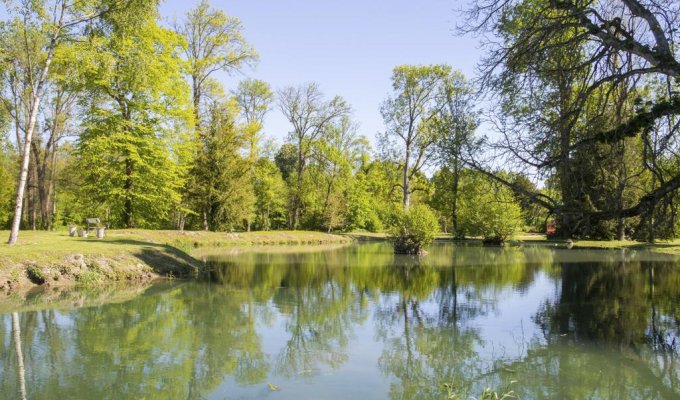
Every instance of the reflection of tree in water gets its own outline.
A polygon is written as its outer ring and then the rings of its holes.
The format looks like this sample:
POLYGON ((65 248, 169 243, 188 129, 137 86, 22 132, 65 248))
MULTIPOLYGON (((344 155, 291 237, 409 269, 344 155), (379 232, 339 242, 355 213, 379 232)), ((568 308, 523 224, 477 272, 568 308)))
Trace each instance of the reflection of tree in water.
POLYGON ((680 320, 677 308, 677 299, 680 294, 680 273, 674 264, 628 262, 609 262, 605 263, 575 264, 563 264, 560 291, 554 302, 548 301, 535 317, 542 328, 545 336, 566 335, 574 342, 591 341, 626 347, 636 348, 643 343, 650 343, 657 348, 671 345, 672 337, 678 337, 680 320))
POLYGON ((477 329, 466 323, 473 318, 489 312, 493 308, 494 300, 478 296, 484 292, 473 284, 475 273, 458 268, 438 269, 416 263, 397 263, 399 265, 383 270, 384 289, 389 294, 380 304, 376 312, 377 338, 386 344, 378 363, 384 374, 398 379, 390 387, 390 397, 402 399, 442 398, 442 383, 456 382, 464 386, 463 391, 469 390, 477 377, 483 374, 485 367, 476 350, 483 342, 477 329))
POLYGON ((336 252, 312 252, 300 254, 250 254, 231 265, 221 263, 216 273, 222 283, 235 288, 247 288, 263 295, 260 299, 270 299, 286 320, 285 328, 290 336, 276 358, 275 372, 285 377, 303 376, 308 377, 314 376, 325 366, 337 368, 347 360, 347 346, 351 338, 354 325, 366 319, 366 291, 357 289, 351 282, 351 271, 346 270, 346 264, 337 263, 336 252))
MULTIPOLYGON (((315 376, 324 369, 337 368, 346 362, 355 326, 367 321, 372 309, 377 338, 384 346, 377 366, 391 380, 391 398, 442 398, 442 384, 453 382, 470 394, 479 394, 483 385, 499 386, 512 380, 520 380, 514 388, 526 399, 558 398, 577 399, 678 398, 677 343, 680 314, 678 303, 680 276, 676 265, 620 263, 613 259, 600 263, 553 265, 553 251, 543 248, 471 248, 434 247, 426 258, 395 256, 389 248, 367 245, 338 250, 286 254, 248 253, 226 257, 212 265, 215 284, 190 284, 152 288, 132 301, 65 312, 45 310, 20 314, 28 398, 203 398, 228 378, 245 385, 265 383, 273 373, 290 378, 315 376), (503 298, 530 293, 538 273, 545 282, 552 278, 560 289, 534 316, 544 335, 533 339, 519 357, 490 362, 488 356, 477 353, 496 338, 477 323, 479 317, 493 316, 503 298), (283 345, 270 356, 262 351, 261 328, 284 322, 283 345)), ((9 316, 0 319, 0 382, 3 391, 17 393, 16 358, 13 354, 9 316)))
POLYGON ((568 398, 631 399, 645 398, 656 399, 674 399, 680 397, 680 369, 678 365, 680 346, 677 342, 680 324, 678 316, 677 300, 680 295, 680 272, 677 265, 671 264, 611 261, 585 264, 563 264, 560 291, 556 300, 546 302, 534 318, 543 331, 543 339, 533 343, 525 358, 515 364, 519 375, 534 382, 523 389, 532 398, 568 398))
MULTIPOLYGON (((190 290, 190 297, 184 294, 193 285, 185 285, 163 293, 143 295, 127 303, 80 309, 72 315, 51 311, 26 312, 22 314, 22 323, 27 327, 22 331, 27 362, 27 386, 30 399, 78 398, 135 398, 160 399, 175 398, 198 399, 210 392, 230 373, 238 382, 249 383, 263 380, 269 368, 260 349, 260 342, 250 310, 241 307, 247 299, 213 286, 202 290, 190 290)), ((9 387, 5 385, 7 377, 3 375, 3 389, 9 387)))

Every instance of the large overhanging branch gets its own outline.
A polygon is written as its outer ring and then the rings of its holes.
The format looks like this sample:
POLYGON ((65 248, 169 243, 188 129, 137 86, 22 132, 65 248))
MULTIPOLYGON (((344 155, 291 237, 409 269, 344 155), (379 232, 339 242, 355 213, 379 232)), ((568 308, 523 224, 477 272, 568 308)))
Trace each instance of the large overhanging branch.
POLYGON ((589 220, 592 221, 608 220, 616 218, 628 218, 642 215, 651 211, 657 203, 670 194, 676 191, 680 188, 680 175, 677 175, 666 182, 656 189, 641 198, 637 204, 631 207, 622 210, 614 211, 593 212, 586 215, 589 220))
POLYGON ((463 164, 483 174, 492 180, 501 184, 509 188, 515 193, 544 208, 550 213, 554 213, 558 206, 557 202, 553 199, 545 194, 528 190, 513 182, 488 170, 474 161, 472 160, 462 160, 463 164))
POLYGON ((634 137, 643 132, 652 129, 657 120, 664 117, 680 114, 680 97, 673 98, 656 104, 648 111, 639 112, 628 121, 612 129, 598 132, 589 137, 578 142, 571 146, 570 150, 576 150, 576 149, 589 146, 596 142, 603 143, 613 143, 629 137, 634 137))

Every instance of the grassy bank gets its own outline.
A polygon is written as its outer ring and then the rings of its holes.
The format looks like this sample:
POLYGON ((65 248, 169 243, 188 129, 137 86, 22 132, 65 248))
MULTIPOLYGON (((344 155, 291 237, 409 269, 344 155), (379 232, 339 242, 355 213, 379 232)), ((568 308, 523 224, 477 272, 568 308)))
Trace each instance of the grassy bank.
MULTIPOLYGON (((583 249, 623 249, 651 251, 668 254, 676 255, 680 255, 680 240, 662 241, 658 241, 654 244, 642 242, 627 240, 620 241, 616 240, 607 241, 599 240, 574 240, 572 248, 583 249)), ((548 240, 545 235, 533 234, 523 234, 515 237, 513 243, 520 244, 548 244, 563 245, 567 242, 563 240, 548 240)))
MULTIPOLYGON (((625 249, 650 251, 680 256, 680 239, 668 241, 658 241, 653 244, 642 242, 628 240, 620 241, 615 240, 609 241, 587 240, 574 240, 572 248, 577 249, 625 249)), ((564 240, 553 240, 547 239, 546 235, 534 233, 521 233, 516 235, 506 243, 513 246, 532 245, 566 247, 568 241, 564 240)), ((461 240, 455 240, 449 235, 441 235, 437 237, 437 241, 450 241, 460 243, 477 243, 481 244, 481 238, 472 238, 461 240)))
MULTIPOLYGON (((10 290, 38 285, 59 286, 78 284, 91 286, 104 282, 143 282, 163 277, 184 277, 197 274, 203 264, 192 256, 196 249, 204 247, 246 246, 255 245, 298 245, 348 243, 352 238, 315 232, 260 232, 238 233, 193 232, 135 230, 110 230, 104 239, 70 237, 67 232, 42 232, 22 231, 17 246, 0 245, 0 290, 10 290)), ((9 232, 0 230, 0 238, 8 237, 9 232)))

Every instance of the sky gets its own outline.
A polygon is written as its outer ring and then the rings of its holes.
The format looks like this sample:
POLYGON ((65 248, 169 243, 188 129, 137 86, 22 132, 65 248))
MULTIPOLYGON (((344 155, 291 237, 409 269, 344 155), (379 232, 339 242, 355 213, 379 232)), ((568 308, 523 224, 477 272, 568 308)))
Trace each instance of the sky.
MULTIPOLYGON (((461 71, 469 78, 474 78, 475 65, 481 55, 477 38, 456 36, 454 27, 461 22, 460 9, 466 6, 465 0, 344 0, 340 1, 318 0, 211 0, 210 5, 242 20, 245 37, 261 56, 258 65, 231 76, 222 75, 218 77, 228 90, 235 88, 239 80, 246 78, 262 79, 276 89, 316 81, 328 99, 339 94, 353 106, 353 119, 361 125, 359 133, 369 138, 373 143, 377 132, 385 130, 379 110, 381 104, 390 92, 391 69, 400 64, 428 64, 445 63, 461 71)), ((292 128, 275 106, 265 120, 265 134, 281 142, 292 128)), ((164 21, 182 20, 184 13, 197 4, 199 0, 165 0, 160 7, 164 21)))

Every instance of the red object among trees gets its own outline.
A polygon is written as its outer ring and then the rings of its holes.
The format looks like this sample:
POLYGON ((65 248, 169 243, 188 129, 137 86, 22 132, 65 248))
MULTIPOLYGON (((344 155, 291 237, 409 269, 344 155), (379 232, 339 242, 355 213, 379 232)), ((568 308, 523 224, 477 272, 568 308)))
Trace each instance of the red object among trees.
POLYGON ((556 232, 555 222, 554 219, 549 221, 546 224, 546 234, 549 235, 554 235, 556 232))

